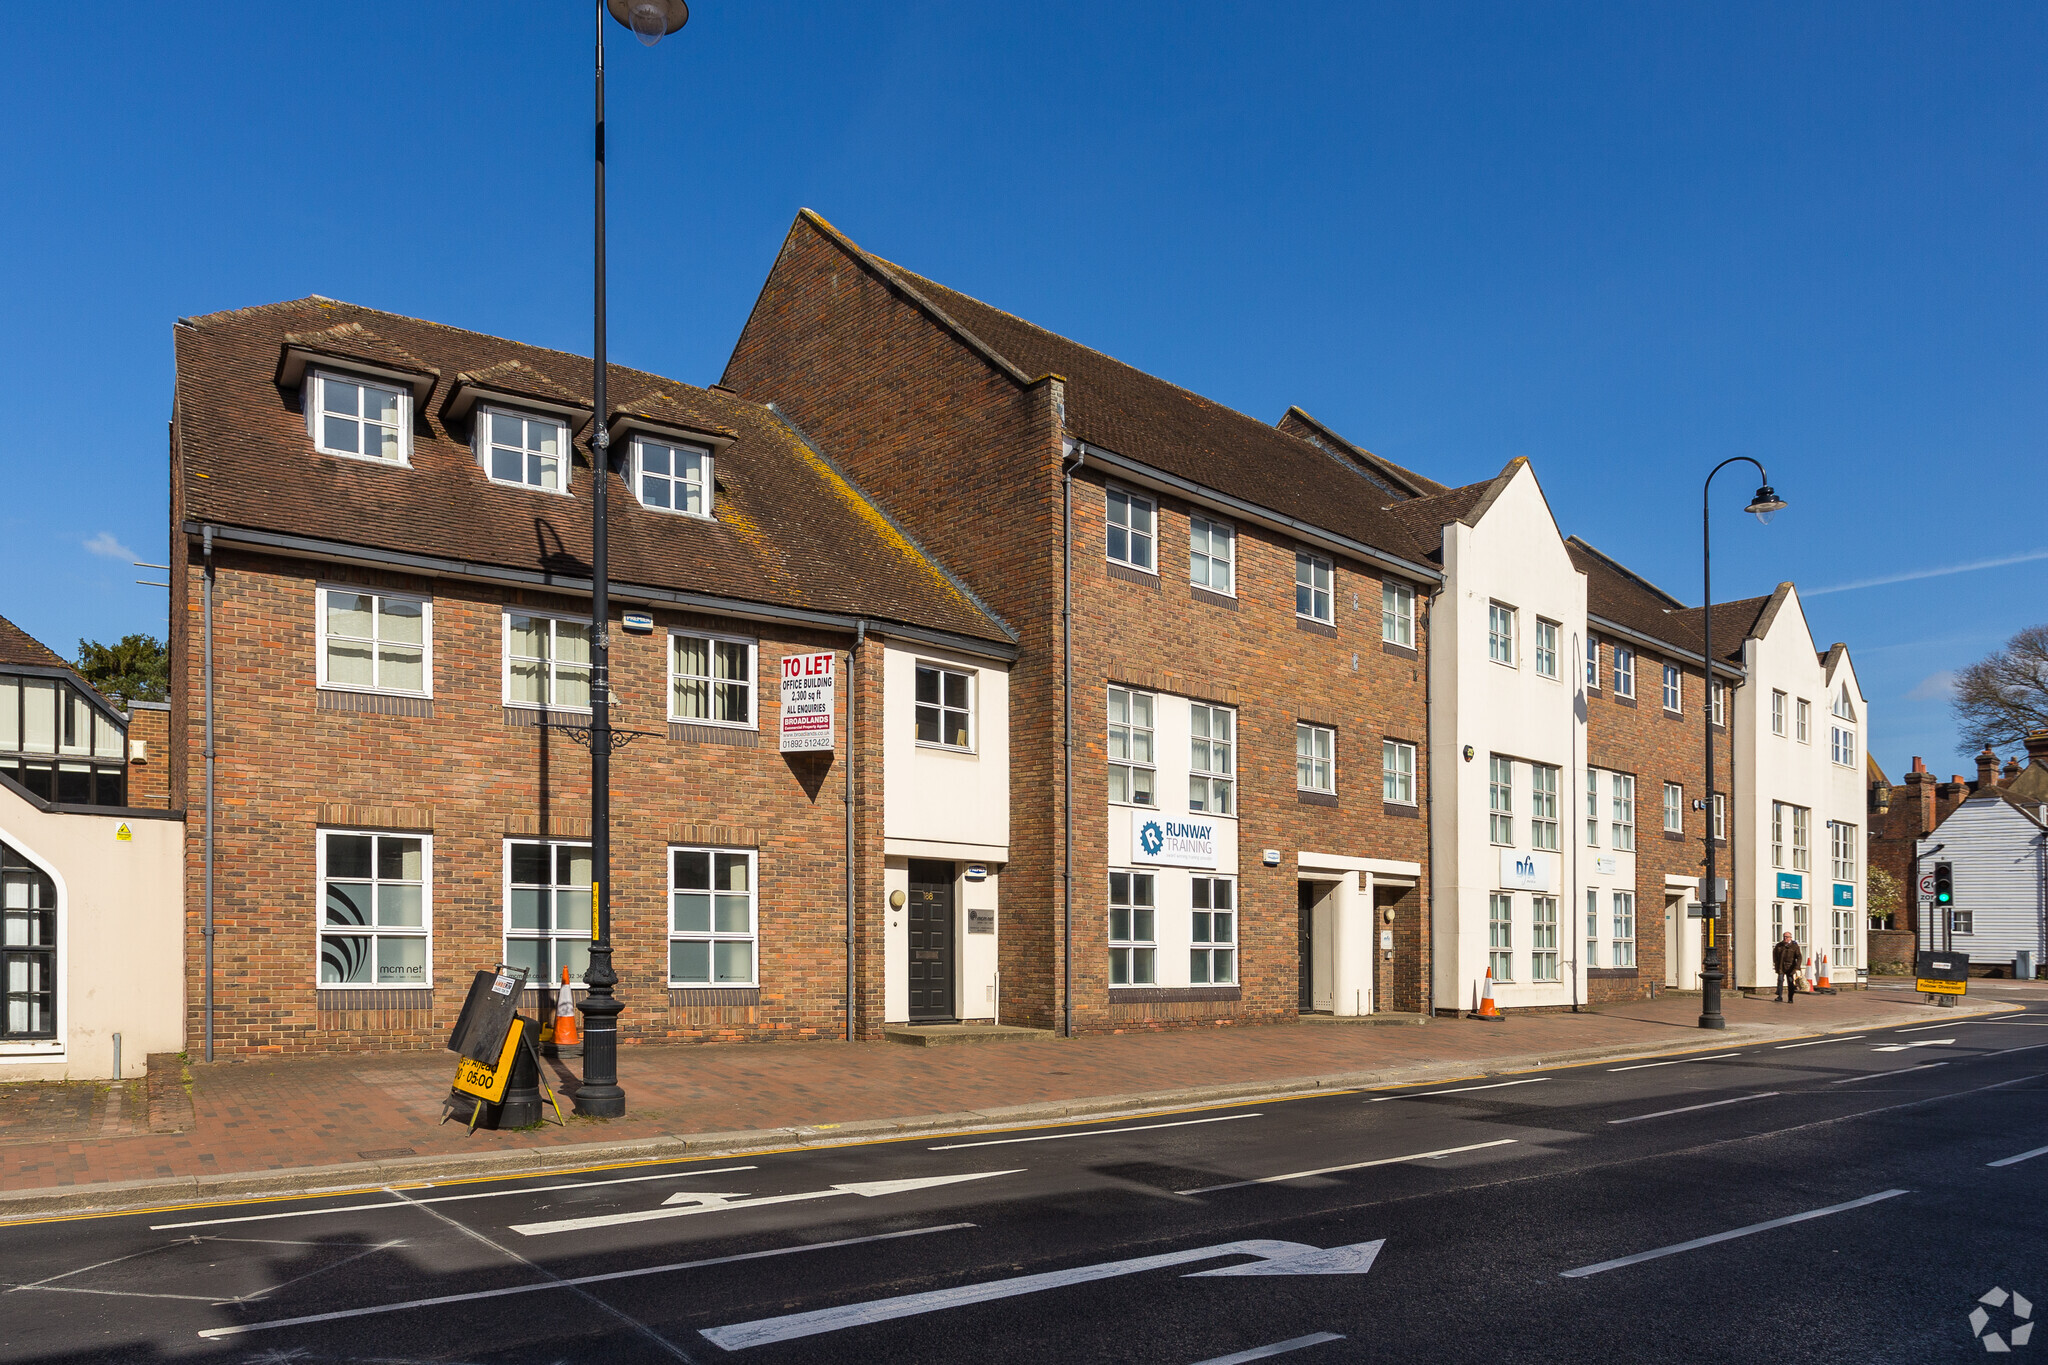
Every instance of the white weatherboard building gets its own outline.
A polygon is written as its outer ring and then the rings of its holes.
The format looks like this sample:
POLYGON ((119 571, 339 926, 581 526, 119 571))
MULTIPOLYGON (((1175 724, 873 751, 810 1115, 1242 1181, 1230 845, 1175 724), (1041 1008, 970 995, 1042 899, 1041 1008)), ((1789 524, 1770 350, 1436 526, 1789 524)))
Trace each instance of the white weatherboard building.
POLYGON ((1918 866, 1925 876, 1936 860, 1951 863, 1955 898, 1951 914, 1951 937, 1936 939, 1936 945, 1968 956, 1974 968, 1987 965, 2010 972, 2019 953, 2031 951, 2036 971, 2048 957, 2048 805, 2006 790, 1980 788, 1948 815, 1930 836, 1917 842, 1918 866))
MULTIPOLYGON (((1583 797, 1587 756, 1582 660, 1587 630, 1586 580, 1571 559, 1530 465, 1517 458, 1492 482, 1401 505, 1403 516, 1440 515, 1445 583, 1433 616, 1430 648, 1432 737, 1436 749, 1432 839, 1436 884, 1434 907, 1434 997, 1437 1008, 1473 1009, 1489 969, 1501 1008, 1568 1005, 1587 999, 1578 908, 1587 871, 1575 823, 1583 797)), ((1632 886, 1633 862, 1610 875, 1632 886)))
POLYGON ((1845 644, 1817 652, 1794 586, 1783 582, 1761 605, 1739 646, 1747 681, 1735 691, 1733 853, 1734 944, 1729 986, 1773 988, 1772 946, 1788 928, 1809 957, 1827 954, 1830 979, 1853 984, 1867 960, 1864 758, 1870 715, 1845 644))

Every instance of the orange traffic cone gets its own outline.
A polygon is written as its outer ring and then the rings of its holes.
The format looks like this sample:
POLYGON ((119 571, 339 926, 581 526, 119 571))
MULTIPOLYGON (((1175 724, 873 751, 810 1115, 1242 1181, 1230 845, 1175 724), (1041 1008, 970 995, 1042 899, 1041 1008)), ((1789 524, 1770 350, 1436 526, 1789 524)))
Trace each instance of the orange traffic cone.
POLYGON ((580 1030, 569 980, 569 970, 565 965, 561 970, 561 978, 554 1018, 553 1041, 558 1053, 571 1047, 580 1050, 580 1030))
POLYGON ((1489 966, 1485 979, 1482 996, 1478 1008, 1471 1017, 1477 1019, 1499 1022, 1504 1019, 1493 998, 1493 980, 1489 966))
POLYGON ((1815 993, 1833 993, 1830 977, 1830 964, 1827 954, 1821 953, 1819 958, 1815 988, 1815 993))

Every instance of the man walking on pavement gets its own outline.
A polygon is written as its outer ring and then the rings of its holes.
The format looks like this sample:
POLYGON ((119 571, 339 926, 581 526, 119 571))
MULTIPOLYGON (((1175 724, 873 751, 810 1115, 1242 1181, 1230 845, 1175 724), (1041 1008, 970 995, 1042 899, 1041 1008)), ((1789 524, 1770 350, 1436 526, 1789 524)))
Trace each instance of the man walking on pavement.
POLYGON ((1785 931, 1779 943, 1774 946, 1773 959, 1778 981, 1778 991, 1776 999, 1784 1003, 1792 1003, 1796 992, 1796 978, 1803 961, 1802 949, 1794 940, 1790 931, 1785 931))

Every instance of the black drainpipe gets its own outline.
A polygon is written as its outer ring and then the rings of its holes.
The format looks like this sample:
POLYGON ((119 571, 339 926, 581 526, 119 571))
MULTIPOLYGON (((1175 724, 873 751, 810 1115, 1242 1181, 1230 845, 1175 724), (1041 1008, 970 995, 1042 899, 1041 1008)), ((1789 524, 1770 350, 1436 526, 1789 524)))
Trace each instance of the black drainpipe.
POLYGON ((1063 688, 1062 692, 1063 726, 1064 833, 1063 838, 1063 1036, 1073 1037, 1072 974, 1073 790, 1072 611, 1071 553, 1072 545, 1072 475, 1085 459, 1085 443, 1077 443, 1070 463, 1063 463, 1063 688))

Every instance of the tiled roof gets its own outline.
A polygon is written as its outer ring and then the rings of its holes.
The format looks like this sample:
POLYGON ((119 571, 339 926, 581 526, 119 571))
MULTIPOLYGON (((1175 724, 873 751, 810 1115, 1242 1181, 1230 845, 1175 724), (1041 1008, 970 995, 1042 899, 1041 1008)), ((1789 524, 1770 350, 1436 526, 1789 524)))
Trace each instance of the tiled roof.
POLYGON ((1298 406, 1291 406, 1275 426, 1281 430, 1298 435, 1326 449, 1331 449, 1358 464, 1368 479, 1380 484, 1391 493, 1400 498, 1424 497, 1449 491, 1448 486, 1408 469, 1351 442, 1298 406))
MULTIPOLYGON (((186 519, 525 570, 588 575, 590 467, 586 441, 577 442, 570 496, 489 482, 469 445, 469 421, 445 418, 447 400, 466 382, 558 405, 589 408, 591 368, 588 358, 316 297, 186 319, 175 331, 178 361, 177 420, 186 519), (439 376, 434 393, 415 412, 410 469, 315 453, 297 395, 276 383, 286 341, 439 376)), ((611 367, 607 387, 614 413, 628 412, 731 440, 715 461, 715 521, 646 510, 620 481, 611 485, 609 553, 613 581, 913 625, 1003 642, 1011 634, 799 434, 762 406, 639 371, 611 367)))
MULTIPOLYGON (((1566 541, 1574 563, 1587 576, 1588 614, 1613 622, 1631 631, 1696 655, 1704 649, 1704 613, 1697 607, 1686 607, 1679 599, 1630 570, 1575 535, 1566 541)), ((1715 604, 1712 619, 1716 655, 1723 663, 1740 663, 1743 645, 1771 600, 1770 596, 1715 604)))
POLYGON ((861 264, 923 302, 939 321, 1022 383, 1053 374, 1065 380, 1066 428, 1076 438, 1161 472, 1418 563, 1425 552, 1386 511, 1387 491, 1337 454, 867 253, 808 209, 800 217, 861 264))
POLYGON ((1442 528, 1450 523, 1462 521, 1471 524, 1512 475, 1517 462, 1513 462, 1495 478, 1456 488, 1446 489, 1428 496, 1411 498, 1390 504, 1386 512, 1424 551, 1424 557, 1434 564, 1442 564, 1442 528))
POLYGON ((71 669, 72 665, 26 632, 4 617, 0 617, 0 666, 7 665, 71 669))

